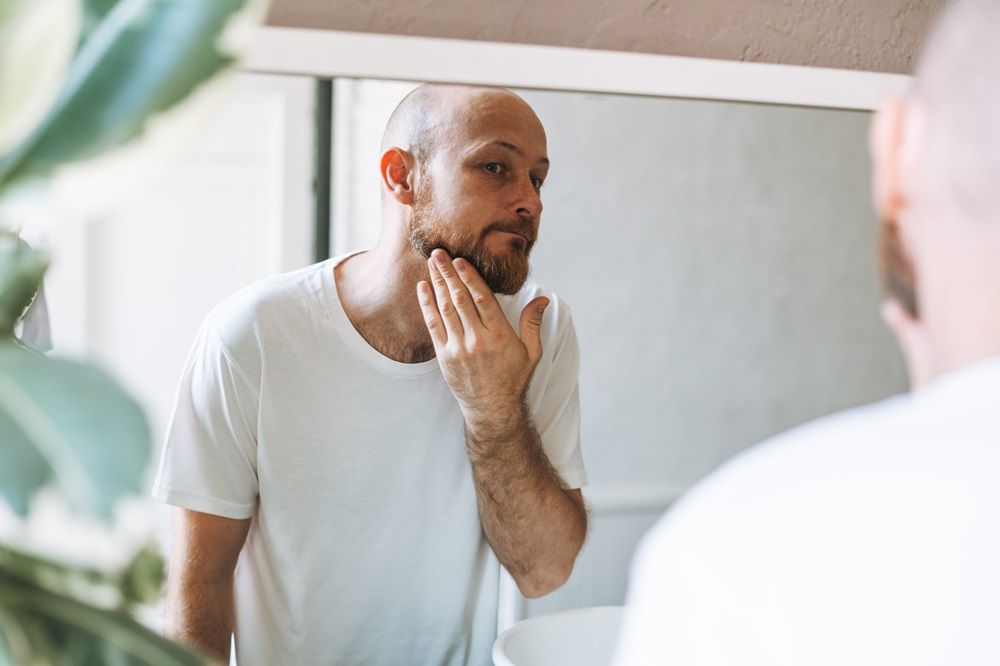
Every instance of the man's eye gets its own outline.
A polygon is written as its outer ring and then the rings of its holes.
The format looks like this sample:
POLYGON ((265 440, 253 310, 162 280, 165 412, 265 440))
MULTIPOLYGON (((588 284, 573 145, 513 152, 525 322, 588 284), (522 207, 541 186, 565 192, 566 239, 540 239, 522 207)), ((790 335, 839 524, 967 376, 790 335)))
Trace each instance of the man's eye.
POLYGON ((488 172, 494 174, 498 174, 502 173, 503 169, 502 165, 498 163, 488 163, 482 166, 488 172))
POLYGON ((540 190, 544 184, 544 183, 543 179, 539 178, 532 178, 532 183, 534 187, 536 190, 540 190))

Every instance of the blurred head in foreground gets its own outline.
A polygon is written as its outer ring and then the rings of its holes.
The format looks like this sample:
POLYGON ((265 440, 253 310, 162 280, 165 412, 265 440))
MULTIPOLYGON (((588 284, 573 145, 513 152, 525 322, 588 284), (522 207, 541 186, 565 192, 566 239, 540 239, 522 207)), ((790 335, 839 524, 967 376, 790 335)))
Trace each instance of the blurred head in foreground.
POLYGON ((995 0, 958 0, 943 13, 927 41, 917 69, 915 91, 907 98, 888 101, 876 114, 871 131, 875 203, 883 222, 880 255, 887 295, 882 314, 900 341, 915 387, 968 364, 1000 353, 1000 98, 1000 3, 995 0))

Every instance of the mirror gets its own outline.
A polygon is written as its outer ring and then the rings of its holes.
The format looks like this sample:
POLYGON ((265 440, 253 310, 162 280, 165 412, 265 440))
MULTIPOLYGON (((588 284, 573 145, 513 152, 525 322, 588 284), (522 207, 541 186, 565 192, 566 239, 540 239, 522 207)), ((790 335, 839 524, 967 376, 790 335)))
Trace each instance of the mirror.
MULTIPOLYGON (((588 598, 586 605, 621 603, 631 547, 674 497, 728 458, 770 436, 818 416, 901 392, 907 385, 902 360, 878 314, 880 294, 875 257, 877 223, 869 198, 868 111, 723 101, 516 89, 535 109, 547 131, 553 165, 543 191, 544 210, 538 246, 533 254, 533 278, 551 287, 572 306, 581 346, 582 440, 591 483, 594 531, 571 582, 550 597, 528 601, 513 594, 513 619, 564 609, 570 598, 588 598)), ((413 83, 337 78, 334 82, 333 254, 371 246, 378 233, 377 160, 382 127, 393 107, 413 87, 413 83)))
POLYGON ((876 222, 870 205, 867 130, 870 110, 885 93, 902 89, 907 77, 519 46, 452 43, 436 40, 269 29, 229 105, 191 158, 154 191, 143 194, 113 217, 62 235, 50 291, 56 349, 88 356, 110 368, 147 407, 158 444, 162 439, 180 369, 201 318, 221 299, 253 280, 311 262, 315 78, 333 77, 333 253, 366 247, 377 227, 377 144, 389 111, 416 80, 446 80, 512 86, 534 107, 546 128, 553 168, 543 194, 545 209, 532 274, 571 304, 580 340, 583 449, 591 480, 592 536, 569 583, 554 595, 529 602, 510 593, 505 622, 566 607, 621 603, 633 543, 677 495, 721 462, 774 433, 823 414, 899 392, 906 386, 902 361, 878 315, 879 289, 875 265, 876 222), (413 58, 386 58, 402 42, 413 58))

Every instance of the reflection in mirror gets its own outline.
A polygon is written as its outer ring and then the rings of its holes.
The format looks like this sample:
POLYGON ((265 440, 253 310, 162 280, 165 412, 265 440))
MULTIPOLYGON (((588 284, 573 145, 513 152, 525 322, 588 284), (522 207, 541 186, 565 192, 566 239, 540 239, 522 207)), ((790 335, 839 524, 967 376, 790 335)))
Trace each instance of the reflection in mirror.
MULTIPOLYGON (((544 212, 533 260, 533 278, 551 288, 572 306, 581 346, 582 441, 591 484, 586 493, 593 503, 593 533, 571 581, 561 591, 540 600, 517 599, 515 618, 577 606, 621 603, 630 548, 671 499, 732 455, 776 433, 813 418, 905 390, 903 361, 878 315, 880 292, 875 254, 877 226, 869 195, 868 112, 629 96, 518 90, 536 111, 546 129, 552 166, 543 191, 544 212)), ((392 109, 414 84, 338 78, 334 85, 333 253, 369 247, 378 234, 377 158, 381 130, 392 109)))
MULTIPOLYGON (((770 435, 812 418, 904 390, 903 363, 878 317, 879 288, 875 260, 876 224, 869 200, 866 112, 675 99, 521 90, 546 127, 552 168, 543 192, 545 211, 533 260, 533 278, 554 290, 572 306, 582 353, 581 387, 583 449, 591 481, 592 533, 567 586, 542 600, 510 599, 507 620, 570 607, 622 603, 631 547, 674 497, 726 459, 770 435)), ((65 238, 50 284, 56 350, 85 354, 111 369, 147 407, 158 444, 162 439, 181 367, 200 321, 210 308, 244 284, 311 262, 313 123, 316 83, 305 77, 244 75, 239 91, 202 146, 170 179, 109 218, 65 238)), ((332 253, 370 247, 378 232, 378 147, 386 118, 413 83, 336 78, 333 88, 332 253)))

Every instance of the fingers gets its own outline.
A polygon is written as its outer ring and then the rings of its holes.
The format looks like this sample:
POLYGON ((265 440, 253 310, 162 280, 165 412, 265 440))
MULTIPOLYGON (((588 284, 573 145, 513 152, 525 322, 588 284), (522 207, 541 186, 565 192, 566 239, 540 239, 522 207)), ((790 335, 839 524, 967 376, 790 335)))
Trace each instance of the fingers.
POLYGON ((435 250, 428 262, 429 270, 438 312, 449 337, 460 337, 464 331, 463 316, 467 316, 466 311, 471 305, 471 298, 467 293, 454 293, 451 283, 459 282, 450 259, 446 253, 440 250, 435 250), (460 307, 464 312, 459 312, 460 307))
POLYGON ((519 322, 520 338, 528 354, 529 360, 534 364, 542 358, 541 327, 544 311, 549 304, 549 299, 545 297, 539 297, 532 300, 522 311, 519 322))
POLYGON ((430 334, 436 351, 447 343, 448 336, 438 310, 437 304, 431 286, 425 281, 420 281, 417 285, 417 296, 427 329, 430 334))
POLYGON ((476 315, 488 331, 496 331, 500 328, 509 328, 510 324, 498 302, 495 295, 476 269, 469 261, 463 258, 456 258, 453 263, 464 286, 470 294, 475 307, 476 315))
POLYGON ((435 281, 435 292, 443 313, 446 299, 450 300, 464 329, 471 329, 481 324, 489 330, 494 330, 497 323, 509 325, 493 293, 474 267, 466 260, 462 258, 451 259, 445 251, 436 249, 428 263, 433 281, 436 272, 442 280, 441 284, 435 281))
MULTIPOLYGON (((470 262, 463 258, 451 259, 445 250, 435 249, 428 261, 430 285, 418 286, 418 296, 427 326, 436 344, 463 337, 474 336, 480 326, 491 332, 513 331, 499 303, 487 284, 470 262)), ((537 327, 533 335, 537 338, 541 317, 540 311, 530 325, 537 327)))

